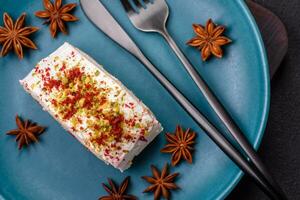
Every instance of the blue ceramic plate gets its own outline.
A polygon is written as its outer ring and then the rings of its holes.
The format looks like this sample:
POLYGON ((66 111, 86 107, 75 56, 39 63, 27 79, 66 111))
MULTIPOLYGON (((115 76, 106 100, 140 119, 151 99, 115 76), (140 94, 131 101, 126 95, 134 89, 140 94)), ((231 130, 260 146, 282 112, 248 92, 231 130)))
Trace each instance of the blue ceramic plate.
MULTIPOLYGON (((242 173, 206 135, 143 66, 134 58, 109 39, 88 21, 79 6, 74 14, 80 18, 79 22, 69 24, 70 35, 66 36, 61 34, 55 39, 51 39, 47 26, 42 26, 42 21, 34 16, 34 12, 43 8, 42 1, 22 0, 1 1, 0 10, 1 17, 5 10, 15 19, 24 11, 28 13, 26 23, 41 27, 33 38, 40 50, 27 51, 24 59, 20 61, 12 54, 0 59, 0 199, 41 200, 94 200, 106 193, 101 186, 108 176, 119 182, 126 176, 131 176, 131 185, 128 191, 142 199, 153 199, 152 194, 141 194, 148 184, 139 178, 143 175, 151 175, 150 163, 161 167, 170 160, 170 155, 158 152, 166 142, 163 133, 134 160, 133 166, 123 173, 105 164, 94 156, 72 137, 34 101, 32 97, 25 93, 17 81, 29 72, 40 59, 48 55, 66 41, 88 53, 119 79, 150 107, 164 127, 165 132, 173 132, 177 123, 186 128, 191 127, 198 135, 193 165, 183 163, 170 171, 177 171, 181 173, 177 183, 182 189, 173 193, 174 199, 223 199, 233 188, 241 177, 242 173), (40 138, 41 142, 19 152, 13 138, 5 135, 6 131, 15 128, 14 118, 16 114, 29 118, 49 128, 40 138)), ((263 135, 269 107, 269 82, 267 62, 261 38, 256 25, 243 0, 191 0, 187 1, 177 0, 167 0, 171 10, 168 26, 176 41, 224 104, 253 145, 257 148, 263 135), (192 23, 205 23, 208 18, 228 27, 226 35, 234 41, 225 48, 225 55, 223 59, 210 59, 207 63, 202 62, 198 51, 185 45, 185 42, 193 36, 192 23)), ((102 0, 106 6, 135 40, 149 58, 208 118, 224 131, 224 129, 176 57, 162 38, 155 34, 139 32, 130 23, 119 1, 102 0)))

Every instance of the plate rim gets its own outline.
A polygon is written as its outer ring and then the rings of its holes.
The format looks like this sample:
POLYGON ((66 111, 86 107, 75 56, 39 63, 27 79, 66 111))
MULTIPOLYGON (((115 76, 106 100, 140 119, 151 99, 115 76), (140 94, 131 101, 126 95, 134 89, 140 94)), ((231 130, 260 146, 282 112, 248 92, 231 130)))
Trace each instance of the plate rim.
MULTIPOLYGON (((263 77, 265 79, 265 83, 264 88, 266 92, 264 96, 264 104, 262 114, 262 118, 258 132, 255 140, 253 144, 254 149, 257 151, 262 141, 265 131, 268 119, 270 106, 270 82, 269 67, 265 46, 261 34, 255 19, 246 3, 244 0, 237 0, 236 3, 241 9, 242 12, 244 12, 246 18, 247 18, 249 25, 252 29, 254 33, 258 46, 259 54, 262 61, 263 77)), ((244 174, 240 168, 239 171, 231 182, 216 198, 217 199, 224 199, 230 194, 240 181, 242 178, 244 174)))

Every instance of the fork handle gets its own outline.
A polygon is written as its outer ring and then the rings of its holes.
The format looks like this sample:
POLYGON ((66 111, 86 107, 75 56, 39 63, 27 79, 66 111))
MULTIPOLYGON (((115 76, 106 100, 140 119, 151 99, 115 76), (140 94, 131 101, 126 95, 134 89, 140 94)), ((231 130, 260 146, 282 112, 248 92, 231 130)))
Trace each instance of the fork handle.
POLYGON ((269 183, 276 191, 280 196, 285 197, 285 195, 283 191, 268 171, 258 155, 253 148, 244 135, 240 129, 220 102, 212 91, 207 84, 195 69, 182 52, 170 35, 166 29, 162 30, 164 31, 159 32, 166 40, 173 50, 184 66, 187 71, 198 87, 204 96, 219 118, 223 123, 237 142, 243 151, 249 158, 253 164, 269 183))

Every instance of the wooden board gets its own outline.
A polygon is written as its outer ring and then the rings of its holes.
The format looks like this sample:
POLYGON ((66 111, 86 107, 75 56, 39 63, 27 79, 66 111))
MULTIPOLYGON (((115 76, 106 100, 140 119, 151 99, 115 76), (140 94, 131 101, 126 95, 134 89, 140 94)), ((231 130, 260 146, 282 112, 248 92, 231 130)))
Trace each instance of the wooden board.
POLYGON ((288 46, 288 39, 287 32, 285 27, 279 18, 273 13, 269 10, 254 2, 250 0, 246 0, 247 3, 250 9, 256 20, 261 32, 267 52, 270 68, 270 75, 272 78, 278 68, 287 52, 288 46))

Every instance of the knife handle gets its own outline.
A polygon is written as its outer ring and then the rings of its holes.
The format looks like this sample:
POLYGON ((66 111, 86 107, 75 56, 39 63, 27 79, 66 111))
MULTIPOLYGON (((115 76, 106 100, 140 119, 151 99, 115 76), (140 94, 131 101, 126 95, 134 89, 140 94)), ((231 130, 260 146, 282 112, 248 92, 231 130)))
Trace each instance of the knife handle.
POLYGON ((210 123, 192 103, 155 67, 144 55, 139 49, 138 47, 134 48, 131 48, 130 52, 145 66, 164 87, 186 111, 197 123, 227 156, 235 163, 248 175, 253 178, 259 187, 264 190, 267 195, 272 199, 279 200, 284 199, 281 194, 275 193, 276 190, 270 185, 256 168, 252 166, 240 152, 210 123))

